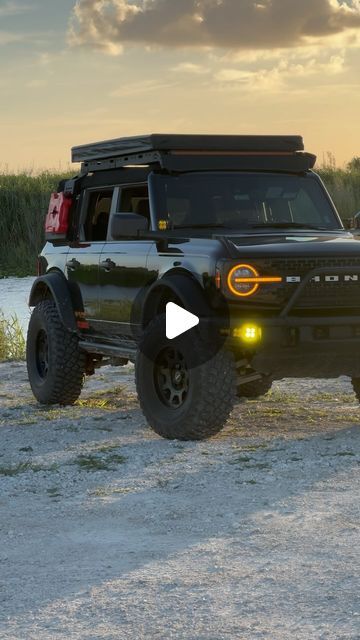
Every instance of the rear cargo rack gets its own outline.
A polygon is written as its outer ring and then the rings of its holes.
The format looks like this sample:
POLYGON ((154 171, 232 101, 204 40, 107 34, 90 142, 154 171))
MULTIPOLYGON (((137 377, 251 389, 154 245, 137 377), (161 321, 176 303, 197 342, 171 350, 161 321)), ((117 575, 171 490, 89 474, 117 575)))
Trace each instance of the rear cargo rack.
POLYGON ((153 165, 168 171, 215 170, 256 170, 302 172, 309 170, 315 165, 316 157, 310 154, 304 153, 304 144, 301 136, 245 136, 154 134, 151 135, 116 139, 74 147, 72 151, 72 162, 82 162, 82 175, 90 172, 142 165, 149 166, 153 165))

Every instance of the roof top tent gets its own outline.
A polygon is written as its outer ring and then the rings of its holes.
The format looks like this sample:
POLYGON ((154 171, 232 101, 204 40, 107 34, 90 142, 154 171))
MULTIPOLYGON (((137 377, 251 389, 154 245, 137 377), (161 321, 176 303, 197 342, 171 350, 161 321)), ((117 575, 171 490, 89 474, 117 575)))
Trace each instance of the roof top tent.
POLYGON ((74 147, 72 151, 72 162, 82 162, 82 175, 96 171, 114 169, 136 165, 155 165, 164 170, 176 172, 203 170, 252 170, 283 171, 297 173, 306 171, 313 168, 317 157, 304 152, 304 144, 301 136, 199 135, 153 134, 151 135, 116 139, 74 147))

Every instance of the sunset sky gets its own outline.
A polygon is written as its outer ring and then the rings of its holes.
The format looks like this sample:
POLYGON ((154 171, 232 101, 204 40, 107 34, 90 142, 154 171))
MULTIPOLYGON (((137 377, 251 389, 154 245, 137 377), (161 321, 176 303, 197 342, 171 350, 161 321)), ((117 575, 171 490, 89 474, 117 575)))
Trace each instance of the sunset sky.
POLYGON ((334 154, 340 166, 360 153, 360 0, 77 0, 0 0, 0 123, 1 147, 0 170, 67 168, 72 145, 113 137, 158 132, 304 134, 307 149, 318 154, 320 162, 328 150, 334 154))

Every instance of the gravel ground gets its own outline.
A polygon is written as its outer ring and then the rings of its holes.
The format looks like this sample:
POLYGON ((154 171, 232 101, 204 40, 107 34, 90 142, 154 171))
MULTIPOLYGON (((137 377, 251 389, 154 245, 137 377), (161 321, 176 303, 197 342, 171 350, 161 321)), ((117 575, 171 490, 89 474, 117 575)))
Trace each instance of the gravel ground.
POLYGON ((24 364, 0 364, 0 640, 157 639, 206 640, 267 638, 272 639, 360 639, 360 552, 359 548, 360 460, 360 412, 348 381, 288 380, 277 384, 264 400, 238 404, 225 430, 215 439, 202 443, 168 442, 157 437, 146 425, 135 398, 131 369, 105 369, 87 382, 81 401, 74 408, 40 408, 31 397, 24 364))

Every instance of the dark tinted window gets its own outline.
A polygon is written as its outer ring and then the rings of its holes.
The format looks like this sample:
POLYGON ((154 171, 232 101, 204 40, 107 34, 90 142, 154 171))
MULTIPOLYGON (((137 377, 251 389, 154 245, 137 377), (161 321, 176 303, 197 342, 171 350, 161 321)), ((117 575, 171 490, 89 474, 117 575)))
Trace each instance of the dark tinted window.
POLYGON ((146 186, 135 186, 131 187, 125 187, 120 190, 120 201, 117 208, 117 211, 127 213, 132 212, 145 217, 150 221, 150 209, 148 187, 146 186))
POLYGON ((113 189, 90 191, 88 195, 86 217, 84 225, 84 230, 85 240, 94 242, 99 241, 105 241, 107 237, 107 233, 111 208, 113 193, 113 189))
POLYGON ((294 176, 279 174, 255 174, 196 173, 177 176, 154 176, 153 181, 157 202, 158 217, 168 216, 174 227, 193 227, 205 225, 222 226, 234 229, 249 228, 267 224, 302 224, 331 229, 340 227, 333 209, 318 181, 310 177, 294 176))

